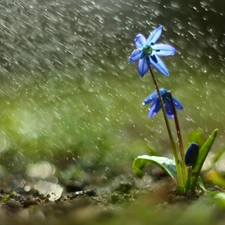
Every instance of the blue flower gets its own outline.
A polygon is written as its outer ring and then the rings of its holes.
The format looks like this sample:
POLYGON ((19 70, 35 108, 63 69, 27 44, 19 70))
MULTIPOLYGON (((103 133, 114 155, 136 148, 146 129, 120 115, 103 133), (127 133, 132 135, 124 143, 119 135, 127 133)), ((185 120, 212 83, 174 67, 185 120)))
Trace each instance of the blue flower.
MULTIPOLYGON (((155 91, 155 92, 148 96, 143 102, 144 105, 152 103, 150 107, 149 113, 149 117, 152 118, 158 113, 161 108, 161 106, 158 94, 157 95, 157 91, 155 91)), ((171 102, 169 94, 169 91, 165 89, 161 88, 160 91, 160 93, 162 97, 163 102, 165 106, 166 112, 169 118, 173 118, 174 116, 173 108, 171 102)), ((175 107, 179 110, 183 109, 183 108, 182 104, 175 98, 173 97, 172 96, 175 107)))
POLYGON ((142 78, 149 69, 150 65, 152 65, 160 72, 164 75, 167 76, 169 75, 168 69, 160 58, 159 56, 167 56, 174 55, 177 51, 173 46, 166 44, 155 44, 161 35, 162 31, 162 27, 161 25, 153 31, 146 40, 146 39, 143 34, 138 34, 135 39, 134 42, 137 49, 134 50, 131 54, 129 58, 129 63, 133 63, 138 60, 138 69, 139 73, 142 78))

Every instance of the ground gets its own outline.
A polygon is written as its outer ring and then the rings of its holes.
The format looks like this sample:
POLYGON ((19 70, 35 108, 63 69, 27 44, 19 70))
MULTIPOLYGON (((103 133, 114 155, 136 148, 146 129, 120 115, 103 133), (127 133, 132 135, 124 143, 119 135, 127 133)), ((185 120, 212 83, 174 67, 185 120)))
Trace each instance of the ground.
POLYGON ((12 224, 24 225, 43 224, 52 224, 56 225, 61 224, 120 224, 124 223, 135 224, 147 224, 147 221, 155 221, 150 224, 165 224, 166 221, 173 221, 173 224, 222 224, 224 217, 223 212, 223 208, 217 204, 209 197, 202 193, 190 193, 184 196, 178 195, 174 184, 172 180, 164 176, 154 179, 147 175, 143 180, 133 179, 130 175, 122 177, 127 181, 121 181, 121 178, 113 179, 107 184, 95 184, 86 186, 80 181, 68 181, 64 186, 62 195, 58 196, 53 193, 46 195, 41 194, 36 190, 32 188, 28 191, 24 188, 19 188, 14 191, 6 190, 2 189, 0 197, 1 201, 0 212, 1 224, 7 225, 12 224))

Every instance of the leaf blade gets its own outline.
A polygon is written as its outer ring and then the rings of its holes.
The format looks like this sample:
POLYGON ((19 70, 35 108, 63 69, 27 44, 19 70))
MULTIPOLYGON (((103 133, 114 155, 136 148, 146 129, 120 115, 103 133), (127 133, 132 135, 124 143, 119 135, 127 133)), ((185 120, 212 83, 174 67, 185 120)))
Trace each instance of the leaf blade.
POLYGON ((164 172, 165 172, 177 183, 176 179, 177 175, 177 172, 175 162, 174 160, 164 157, 157 156, 141 155, 143 156, 138 156, 138 157, 134 159, 132 166, 133 171, 137 176, 141 178, 144 174, 143 173, 144 166, 145 167, 151 163, 153 163, 160 167, 164 172))
POLYGON ((194 191, 196 184, 197 181, 202 167, 205 160, 210 150, 212 145, 214 142, 218 132, 218 129, 215 129, 203 145, 199 151, 199 154, 197 160, 195 164, 192 168, 188 177, 188 179, 186 185, 186 189, 189 190, 194 191))

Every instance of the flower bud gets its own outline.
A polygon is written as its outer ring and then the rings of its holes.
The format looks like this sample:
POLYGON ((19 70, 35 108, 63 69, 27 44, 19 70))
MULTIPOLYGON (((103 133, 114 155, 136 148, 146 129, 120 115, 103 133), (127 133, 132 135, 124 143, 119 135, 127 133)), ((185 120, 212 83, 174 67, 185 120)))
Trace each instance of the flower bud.
POLYGON ((191 143, 191 144, 188 148, 185 155, 185 162, 186 166, 194 166, 197 160, 198 155, 199 151, 199 145, 195 143, 191 143))

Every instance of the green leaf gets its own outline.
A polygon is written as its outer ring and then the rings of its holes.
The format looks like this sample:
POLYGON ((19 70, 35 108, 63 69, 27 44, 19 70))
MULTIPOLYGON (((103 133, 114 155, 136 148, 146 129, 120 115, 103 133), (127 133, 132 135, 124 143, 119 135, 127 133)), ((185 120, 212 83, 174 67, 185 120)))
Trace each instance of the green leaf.
POLYGON ((217 130, 216 128, 203 145, 199 151, 199 154, 196 162, 194 166, 191 170, 189 174, 188 179, 186 185, 186 189, 189 190, 194 191, 196 184, 197 181, 201 170, 204 162, 210 150, 213 143, 214 142, 218 132, 218 128, 217 130))
POLYGON ((157 165, 158 166, 170 176, 171 176, 174 181, 176 182, 176 178, 177 174, 175 162, 174 160, 164 157, 157 156, 141 155, 143 156, 138 156, 133 162, 132 167, 134 174, 141 178, 144 174, 143 173, 144 166, 145 167, 151 163, 153 163, 157 165))
POLYGON ((206 189, 202 179, 199 175, 198 180, 198 184, 201 189, 205 192, 214 196, 219 192, 214 191, 210 191, 206 189))
POLYGON ((215 194, 214 199, 216 203, 216 204, 223 208, 225 208, 225 193, 223 192, 217 192, 219 193, 215 194))

